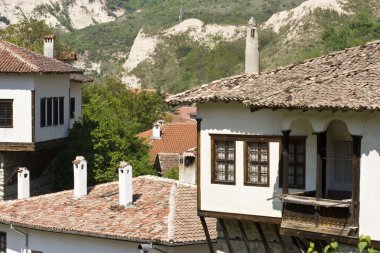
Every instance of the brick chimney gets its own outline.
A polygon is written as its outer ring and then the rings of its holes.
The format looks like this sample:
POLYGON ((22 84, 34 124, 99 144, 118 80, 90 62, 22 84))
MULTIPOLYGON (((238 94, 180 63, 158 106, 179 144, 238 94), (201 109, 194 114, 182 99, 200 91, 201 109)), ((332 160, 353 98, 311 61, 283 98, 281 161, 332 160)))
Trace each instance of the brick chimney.
POLYGON ((48 35, 43 37, 44 40, 43 53, 45 57, 54 58, 55 54, 54 50, 54 46, 55 36, 53 35, 48 35))
POLYGON ((133 197, 132 176, 132 166, 127 162, 121 162, 118 169, 119 179, 119 205, 125 207, 131 207, 133 203, 133 197))
POLYGON ((74 199, 78 199, 86 195, 87 195, 87 162, 83 156, 77 156, 75 160, 73 161, 74 179, 74 199))
POLYGON ((18 180, 17 182, 18 192, 18 199, 22 199, 29 198, 30 196, 30 174, 28 169, 24 167, 20 167, 17 172, 17 176, 18 180))

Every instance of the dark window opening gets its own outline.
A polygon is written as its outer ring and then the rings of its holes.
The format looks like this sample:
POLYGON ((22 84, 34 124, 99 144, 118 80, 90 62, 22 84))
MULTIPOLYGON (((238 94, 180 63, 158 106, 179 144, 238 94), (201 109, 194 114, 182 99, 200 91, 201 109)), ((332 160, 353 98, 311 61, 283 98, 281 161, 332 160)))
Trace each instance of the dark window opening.
POLYGON ((3 128, 12 128, 13 126, 13 100, 9 99, 10 100, 0 100, 0 127, 3 128))
POLYGON ((6 253, 6 233, 2 232, 0 232, 0 253, 6 253))
POLYGON ((62 125, 64 124, 64 97, 60 97, 59 100, 59 124, 62 125))
POLYGON ((41 98, 40 103, 40 123, 41 127, 45 127, 46 125, 46 98, 41 98))
POLYGON ((59 111, 59 103, 58 105, 59 101, 58 98, 53 98, 53 125, 58 125, 59 113, 58 115, 59 111))
POLYGON ((70 118, 73 119, 74 119, 75 115, 75 98, 70 98, 70 118))
POLYGON ((46 99, 47 109, 46 111, 47 115, 47 126, 52 126, 52 110, 53 98, 48 98, 46 99))

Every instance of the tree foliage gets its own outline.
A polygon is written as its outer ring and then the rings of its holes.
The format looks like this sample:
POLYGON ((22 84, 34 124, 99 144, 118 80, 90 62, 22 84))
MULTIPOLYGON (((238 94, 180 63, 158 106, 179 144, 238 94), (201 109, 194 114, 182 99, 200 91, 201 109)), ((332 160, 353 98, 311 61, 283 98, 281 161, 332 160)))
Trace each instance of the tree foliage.
POLYGON ((152 122, 156 120, 158 115, 164 108, 161 97, 154 93, 143 91, 136 93, 126 89, 124 85, 117 80, 109 79, 100 84, 92 84, 84 86, 83 103, 83 122, 76 124, 70 132, 68 147, 60 153, 55 166, 59 176, 57 178, 66 180, 57 183, 58 189, 69 188, 72 184, 72 166, 70 161, 74 159, 76 155, 83 155, 88 162, 89 174, 89 179, 91 184, 106 182, 117 179, 116 169, 121 161, 127 161, 132 164, 134 176, 146 174, 155 174, 152 168, 149 164, 149 148, 136 134, 150 127, 152 122))
POLYGON ((325 49, 330 51, 333 50, 339 50, 363 44, 369 41, 374 40, 380 38, 380 19, 372 17, 365 13, 361 12, 356 15, 348 20, 340 26, 336 27, 332 26, 326 27, 324 33, 322 34, 322 38, 324 42, 325 49))

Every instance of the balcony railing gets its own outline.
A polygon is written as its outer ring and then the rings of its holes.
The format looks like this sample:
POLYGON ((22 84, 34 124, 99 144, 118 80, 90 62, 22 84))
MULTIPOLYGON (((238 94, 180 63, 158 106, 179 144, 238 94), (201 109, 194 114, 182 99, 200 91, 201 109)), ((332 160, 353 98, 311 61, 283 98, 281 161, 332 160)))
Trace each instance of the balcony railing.
POLYGON ((283 205, 283 212, 281 228, 321 233, 340 236, 356 236, 357 230, 357 226, 354 222, 351 211, 352 205, 351 199, 336 200, 328 199, 315 199, 313 192, 308 192, 302 195, 297 194, 295 195, 286 195, 282 197, 283 205))

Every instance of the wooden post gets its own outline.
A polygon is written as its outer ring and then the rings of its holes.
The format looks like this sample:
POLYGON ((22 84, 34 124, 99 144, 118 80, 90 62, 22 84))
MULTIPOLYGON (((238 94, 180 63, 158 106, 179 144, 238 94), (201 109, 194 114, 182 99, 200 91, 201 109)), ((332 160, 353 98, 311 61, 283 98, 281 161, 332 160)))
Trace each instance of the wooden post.
POLYGON ((278 225, 274 224, 273 223, 273 228, 275 233, 279 240, 280 244, 282 248, 283 253, 287 253, 287 249, 286 248, 283 240, 280 234, 278 225))
POLYGON ((243 225, 241 221, 237 221, 238 223, 238 225, 240 229, 244 242, 247 249, 247 252, 250 253, 251 253, 251 251, 249 247, 249 244, 247 236, 243 225))
POLYGON ((322 198, 323 192, 322 188, 323 182, 323 171, 322 167, 323 147, 323 141, 324 133, 321 132, 316 134, 317 136, 317 170, 316 195, 316 199, 318 200, 322 198))
POLYGON ((210 252, 211 253, 215 253, 211 239, 208 229, 205 219, 203 216, 200 216, 200 220, 202 224, 204 231, 207 241, 210 252))
POLYGON ((197 116, 196 118, 197 126, 197 160, 196 167, 197 171, 196 175, 197 189, 197 209, 198 211, 201 210, 201 189, 200 180, 201 174, 200 163, 201 157, 200 153, 201 145, 201 124, 202 118, 201 118, 197 116))
POLYGON ((223 219, 219 219, 220 224, 225 238, 227 243, 228 248, 230 253, 234 253, 234 249, 233 248, 229 237, 228 232, 223 219))
POLYGON ((263 241, 264 247, 267 253, 271 253, 271 251, 266 239, 265 235, 264 234, 261 226, 260 223, 256 222, 255 223, 256 229, 258 230, 261 240, 263 241))
POLYGON ((353 217, 352 218, 353 225, 358 225, 359 223, 359 208, 360 200, 359 202, 360 186, 360 169, 361 147, 361 142, 362 136, 354 135, 352 135, 353 143, 352 165, 352 194, 351 213, 353 217))
POLYGON ((282 131, 283 135, 282 140, 282 178, 283 194, 288 194, 288 186, 289 166, 289 135, 291 131, 289 130, 285 130, 287 131, 282 131))

